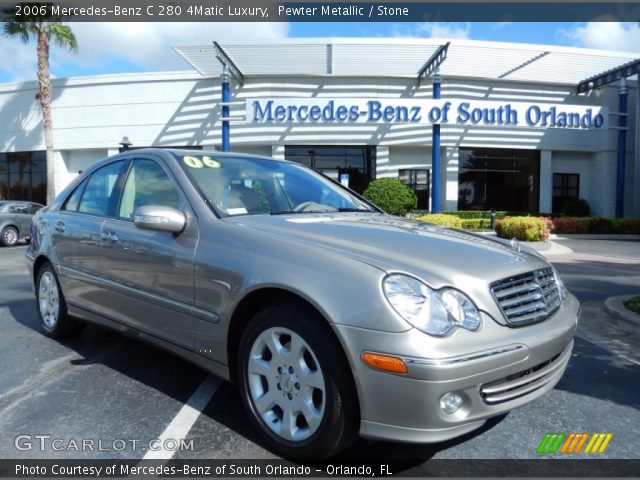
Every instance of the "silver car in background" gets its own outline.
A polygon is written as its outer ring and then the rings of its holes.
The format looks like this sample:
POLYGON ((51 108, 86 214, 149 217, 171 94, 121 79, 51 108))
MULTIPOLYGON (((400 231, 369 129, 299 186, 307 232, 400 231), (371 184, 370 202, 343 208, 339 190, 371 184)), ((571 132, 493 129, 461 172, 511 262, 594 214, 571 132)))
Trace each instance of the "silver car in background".
POLYGON ((92 165, 33 221, 33 240, 26 254, 31 269, 44 333, 56 338, 80 332, 85 321, 109 326, 159 345, 228 380, 236 382, 252 423, 272 450, 293 458, 320 458, 333 456, 360 436, 404 442, 439 442, 479 428, 487 419, 539 398, 559 381, 569 361, 580 308, 578 301, 566 290, 553 267, 541 257, 507 242, 387 215, 355 193, 299 164, 252 156, 214 152, 147 149, 125 152, 92 165))
POLYGON ((14 246, 20 241, 29 239, 30 233, 30 225, 33 215, 39 211, 43 206, 35 202, 21 201, 0 201, 0 246, 14 246))

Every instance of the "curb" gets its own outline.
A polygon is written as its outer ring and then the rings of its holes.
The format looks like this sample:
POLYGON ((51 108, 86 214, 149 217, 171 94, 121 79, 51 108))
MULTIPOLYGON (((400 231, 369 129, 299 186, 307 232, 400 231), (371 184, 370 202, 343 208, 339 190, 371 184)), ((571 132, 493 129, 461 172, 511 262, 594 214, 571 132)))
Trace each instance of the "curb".
POLYGON ((604 305, 605 310, 613 317, 620 328, 630 333, 640 334, 640 315, 630 311, 624 306, 624 303, 635 295, 623 295, 621 296, 617 296, 609 297, 605 300, 604 305))
POLYGON ((550 248, 545 250, 539 250, 539 254, 540 253, 545 256, 548 255, 564 255, 573 253, 573 250, 570 248, 549 240, 550 248))

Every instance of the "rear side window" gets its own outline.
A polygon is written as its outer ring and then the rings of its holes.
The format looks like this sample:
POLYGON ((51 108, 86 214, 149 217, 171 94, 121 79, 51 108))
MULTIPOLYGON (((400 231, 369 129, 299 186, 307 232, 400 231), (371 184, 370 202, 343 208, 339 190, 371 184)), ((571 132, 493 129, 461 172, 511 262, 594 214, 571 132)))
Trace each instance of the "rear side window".
POLYGON ((154 205, 171 207, 175 208, 179 208, 179 195, 172 181, 162 167, 156 161, 145 159, 136 159, 133 164, 124 187, 119 209, 118 217, 126 219, 133 219, 135 209, 147 205, 154 205))
POLYGON ((121 170, 125 161, 118 161, 101 168, 92 174, 82 195, 78 208, 79 212, 103 216, 108 214, 112 191, 115 187, 121 170))
POLYGON ((67 199, 63 205, 61 210, 70 211, 76 211, 80 202, 81 197, 88 180, 86 178, 73 192, 67 199))

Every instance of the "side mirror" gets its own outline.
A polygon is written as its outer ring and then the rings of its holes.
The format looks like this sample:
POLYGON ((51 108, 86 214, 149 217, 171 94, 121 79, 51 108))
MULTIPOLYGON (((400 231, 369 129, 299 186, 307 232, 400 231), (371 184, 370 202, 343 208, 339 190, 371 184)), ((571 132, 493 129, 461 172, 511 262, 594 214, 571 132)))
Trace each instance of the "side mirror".
POLYGON ((175 208, 156 205, 148 205, 137 208, 134 213, 134 222, 135 226, 141 229, 179 233, 184 230, 186 223, 186 217, 183 212, 175 208))

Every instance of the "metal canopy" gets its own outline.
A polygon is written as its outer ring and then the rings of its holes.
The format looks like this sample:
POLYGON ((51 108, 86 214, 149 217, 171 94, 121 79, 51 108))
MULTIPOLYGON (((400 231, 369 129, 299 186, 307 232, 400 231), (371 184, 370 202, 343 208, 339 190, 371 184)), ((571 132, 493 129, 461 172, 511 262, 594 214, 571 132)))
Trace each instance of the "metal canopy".
POLYGON ((603 86, 612 83, 617 80, 638 74, 640 73, 640 57, 617 67, 593 76, 579 82, 577 89, 577 93, 583 93, 603 86))
MULTIPOLYGON (((415 79, 425 67, 425 58, 431 59, 447 42, 446 61, 439 66, 442 77, 453 77, 555 84, 574 87, 583 80, 604 71, 620 68, 620 65, 631 63, 639 57, 639 53, 620 52, 544 45, 519 44, 470 40, 412 39, 330 39, 289 39, 265 41, 258 44, 224 45, 223 53, 245 77, 293 77, 310 76, 395 77, 415 79)), ((175 47, 176 51, 203 76, 219 76, 222 68, 216 57, 215 45, 175 47)))
POLYGON ((226 65, 231 75, 242 85, 244 84, 244 76, 240 70, 227 54, 217 41, 214 41, 213 43, 216 53, 216 57, 222 65, 226 65))
POLYGON ((440 46, 431 56, 419 71, 418 74, 418 84, 420 85, 424 79, 428 78, 444 61, 446 59, 447 53, 448 48, 451 42, 447 42, 446 44, 440 46))

